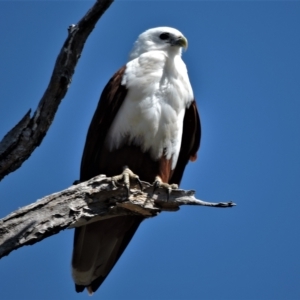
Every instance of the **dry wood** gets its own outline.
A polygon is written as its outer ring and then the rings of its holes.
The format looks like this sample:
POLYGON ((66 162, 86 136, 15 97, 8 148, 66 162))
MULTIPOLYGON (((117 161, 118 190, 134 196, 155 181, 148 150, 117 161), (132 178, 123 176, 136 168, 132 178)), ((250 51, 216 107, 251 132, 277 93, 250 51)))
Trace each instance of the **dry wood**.
POLYGON ((127 199, 127 190, 122 186, 116 187, 109 178, 104 175, 99 175, 85 182, 70 187, 60 192, 45 197, 25 207, 19 209, 4 218, 0 220, 0 258, 21 247, 27 245, 31 245, 59 232, 64 229, 76 227, 99 220, 124 215, 141 215, 146 218, 155 216, 162 211, 177 211, 180 205, 196 205, 218 207, 231 207, 236 205, 232 202, 211 203, 198 200, 194 197, 194 191, 173 190, 167 201, 167 192, 163 189, 157 189, 153 194, 153 186, 143 181, 143 190, 134 187, 130 191, 130 195, 127 199))
POLYGON ((22 164, 41 143, 54 118, 56 112, 61 101, 65 95, 71 82, 74 71, 81 54, 82 50, 87 39, 99 19, 114 0, 98 0, 79 22, 75 25, 71 25, 68 30, 69 34, 57 58, 50 82, 32 118, 30 116, 30 109, 18 124, 8 132, 0 143, 0 180, 5 176, 19 168, 22 164))

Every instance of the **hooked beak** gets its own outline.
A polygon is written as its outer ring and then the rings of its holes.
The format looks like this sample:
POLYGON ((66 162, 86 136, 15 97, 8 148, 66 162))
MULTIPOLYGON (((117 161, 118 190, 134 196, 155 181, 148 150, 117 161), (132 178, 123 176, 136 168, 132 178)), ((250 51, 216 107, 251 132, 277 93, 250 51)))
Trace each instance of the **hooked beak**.
POLYGON ((186 50, 188 46, 188 42, 186 38, 183 36, 179 36, 179 37, 171 41, 171 45, 173 46, 177 46, 182 47, 186 50))

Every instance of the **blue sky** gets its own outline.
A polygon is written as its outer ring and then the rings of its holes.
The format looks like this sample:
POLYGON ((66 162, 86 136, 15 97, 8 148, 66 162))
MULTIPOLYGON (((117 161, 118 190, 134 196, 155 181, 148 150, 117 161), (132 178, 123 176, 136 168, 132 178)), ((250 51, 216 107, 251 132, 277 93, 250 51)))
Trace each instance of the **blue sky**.
MULTIPOLYGON (((300 121, 300 1, 116 1, 98 23, 87 42, 74 75, 72 83, 42 144, 17 171, 4 178, 0 184, 0 218, 9 213, 42 197, 69 187, 79 176, 79 166, 87 129, 102 90, 111 75, 126 62, 128 54, 138 34, 149 28, 159 26, 172 26, 183 32, 189 41, 189 49, 183 53, 201 115, 203 134, 197 162, 188 165, 181 186, 185 189, 194 189, 199 199, 216 202, 232 200, 239 205, 232 209, 219 209, 199 207, 184 207, 176 213, 163 213, 158 217, 144 221, 124 254, 94 298, 103 299, 300 299, 300 223, 299 219, 300 201, 300 121)), ((35 109, 48 83, 56 57, 67 35, 67 27, 79 20, 93 3, 92 1, 0 1, 0 138, 19 121, 29 108, 35 109)), ((35 245, 21 248, 0 260, 0 299, 86 299, 88 294, 75 294, 70 270, 73 236, 73 230, 66 230, 35 245)))

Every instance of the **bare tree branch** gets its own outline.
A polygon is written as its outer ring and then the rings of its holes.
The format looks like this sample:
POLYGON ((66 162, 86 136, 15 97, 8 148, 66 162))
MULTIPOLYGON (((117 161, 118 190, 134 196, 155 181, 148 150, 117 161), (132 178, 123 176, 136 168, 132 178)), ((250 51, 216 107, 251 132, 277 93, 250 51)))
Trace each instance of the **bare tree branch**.
POLYGON ((19 123, 6 134, 0 144, 0 181, 5 176, 19 168, 22 164, 41 143, 54 118, 56 112, 61 101, 64 97, 67 91, 72 79, 76 65, 80 57, 82 50, 87 39, 99 19, 114 0, 98 0, 93 6, 77 24, 69 27, 69 34, 57 58, 50 82, 32 118, 31 119, 29 110, 19 123))
POLYGON ((0 220, 0 258, 7 255, 12 251, 26 245, 31 245, 59 232, 64 229, 81 226, 94 221, 125 215, 140 215, 146 218, 155 216, 162 211, 178 211, 180 205, 195 205, 217 207, 231 207, 236 205, 232 202, 211 203, 197 200, 194 196, 195 191, 173 190, 168 199, 165 190, 157 189, 153 194, 153 186, 143 181, 143 191, 136 188, 132 189, 129 198, 127 198, 127 192, 124 187, 116 187, 109 178, 104 175, 99 175, 85 182, 70 187, 60 192, 45 197, 25 207, 21 208, 0 220))

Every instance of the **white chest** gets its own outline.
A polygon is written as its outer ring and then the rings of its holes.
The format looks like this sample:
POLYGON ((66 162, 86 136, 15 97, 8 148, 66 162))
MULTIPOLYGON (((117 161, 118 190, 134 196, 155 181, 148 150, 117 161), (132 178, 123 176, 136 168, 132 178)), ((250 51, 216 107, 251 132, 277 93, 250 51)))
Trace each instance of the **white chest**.
POLYGON ((143 55, 127 64, 122 84, 123 83, 128 89, 127 95, 120 109, 113 122, 108 135, 107 142, 110 150, 116 149, 122 146, 125 142, 140 146, 143 152, 150 151, 152 158, 156 160, 163 155, 168 159, 172 159, 172 169, 175 168, 180 150, 184 116, 186 107, 189 106, 193 99, 193 95, 186 71, 185 66, 180 57, 178 62, 174 65, 169 62, 165 55, 160 54, 156 56, 143 55))

